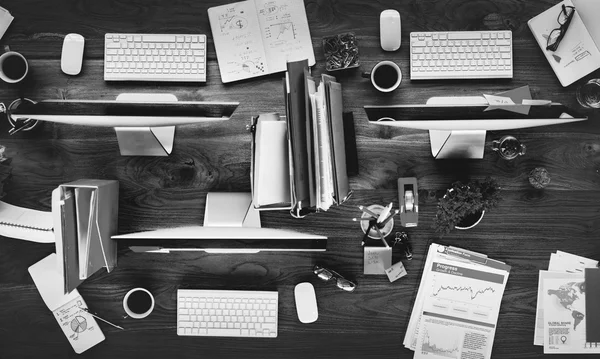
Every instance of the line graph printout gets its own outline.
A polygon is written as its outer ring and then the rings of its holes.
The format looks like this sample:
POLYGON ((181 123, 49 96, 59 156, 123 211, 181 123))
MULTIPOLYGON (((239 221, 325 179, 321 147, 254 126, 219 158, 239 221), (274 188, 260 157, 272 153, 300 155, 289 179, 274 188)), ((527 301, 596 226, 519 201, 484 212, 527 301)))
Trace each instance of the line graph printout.
MULTIPOLYGON (((409 323, 404 343, 406 347, 415 351, 415 358, 490 358, 499 310, 509 273, 510 267, 501 262, 495 261, 477 253, 465 251, 465 255, 471 256, 471 260, 465 260, 465 256, 450 255, 449 247, 433 244, 429 251, 421 281, 409 323)), ((460 250, 452 247, 452 251, 460 250)))
POLYGON ((208 13, 222 80, 225 83, 264 75, 284 71, 288 61, 308 59, 310 67, 316 63, 310 35, 304 2, 300 0, 248 0, 209 8, 208 13))

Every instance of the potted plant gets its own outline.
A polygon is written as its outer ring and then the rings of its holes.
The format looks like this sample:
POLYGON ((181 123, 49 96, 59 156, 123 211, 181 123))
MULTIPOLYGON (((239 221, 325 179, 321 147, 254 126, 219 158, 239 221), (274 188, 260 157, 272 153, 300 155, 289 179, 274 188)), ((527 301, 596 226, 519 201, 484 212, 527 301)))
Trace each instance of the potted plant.
POLYGON ((462 229, 468 229, 473 227, 479 223, 483 217, 485 211, 490 209, 496 206, 500 200, 500 188, 495 179, 488 177, 483 181, 475 180, 464 184, 459 181, 453 183, 451 188, 447 190, 446 194, 438 201, 437 213, 433 223, 433 229, 442 236, 449 233, 453 228, 462 229))

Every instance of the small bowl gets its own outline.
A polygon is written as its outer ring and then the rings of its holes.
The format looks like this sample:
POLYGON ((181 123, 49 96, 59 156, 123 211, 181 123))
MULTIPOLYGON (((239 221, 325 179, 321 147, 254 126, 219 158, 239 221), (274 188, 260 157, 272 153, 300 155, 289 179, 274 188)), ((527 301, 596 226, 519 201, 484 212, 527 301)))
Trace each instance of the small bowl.
POLYGON ((360 66, 358 51, 358 45, 354 33, 349 32, 323 38, 323 49, 326 61, 326 71, 336 71, 346 69, 355 68, 360 66))
MULTIPOLYGON (((384 238, 388 236, 392 231, 394 227, 394 220, 393 218, 388 221, 384 227, 380 229, 381 233, 383 234, 384 238)), ((378 215, 384 210, 384 206, 380 205, 372 205, 366 208, 374 213, 378 215)), ((372 239, 381 239, 378 233, 375 229, 371 229, 368 234, 368 237, 372 239)), ((369 223, 368 221, 362 221, 361 219, 360 224, 363 233, 366 233, 369 223)), ((364 212, 360 218, 367 218, 372 217, 368 214, 364 212)))

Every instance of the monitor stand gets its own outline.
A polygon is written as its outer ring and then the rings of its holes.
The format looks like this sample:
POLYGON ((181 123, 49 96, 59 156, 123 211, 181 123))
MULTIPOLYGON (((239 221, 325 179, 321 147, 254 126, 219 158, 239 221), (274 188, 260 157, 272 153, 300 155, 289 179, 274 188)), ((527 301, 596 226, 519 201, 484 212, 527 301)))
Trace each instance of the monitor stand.
MULTIPOLYGON (((470 159, 483 159, 486 135, 486 130, 454 130, 450 131, 436 130, 429 130, 430 138, 430 143, 433 157, 437 159, 449 159, 453 158, 470 159)), ((468 96, 464 97, 432 97, 427 101, 427 105, 487 105, 488 103, 484 97, 480 96, 468 96)))
MULTIPOLYGON (((118 142, 121 155, 126 156, 167 156, 172 152, 174 140, 175 126, 165 126, 163 127, 114 127, 118 142)), ((169 102, 178 100, 174 94, 153 94, 131 93, 125 93, 119 95, 116 99, 117 101, 154 102, 169 102)))

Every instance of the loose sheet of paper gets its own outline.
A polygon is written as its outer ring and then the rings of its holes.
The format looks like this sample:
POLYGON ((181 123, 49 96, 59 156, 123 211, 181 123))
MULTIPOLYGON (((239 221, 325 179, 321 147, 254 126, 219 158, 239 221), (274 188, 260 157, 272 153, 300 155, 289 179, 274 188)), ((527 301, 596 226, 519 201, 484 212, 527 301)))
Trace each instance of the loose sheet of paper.
POLYGON ((364 246, 364 274, 367 275, 386 274, 385 269, 391 267, 392 253, 392 248, 378 247, 372 247, 364 246))
POLYGON ((407 273, 403 265, 404 264, 400 261, 390 267, 385 269, 385 273, 386 273, 391 283, 402 277, 406 275, 407 273))

